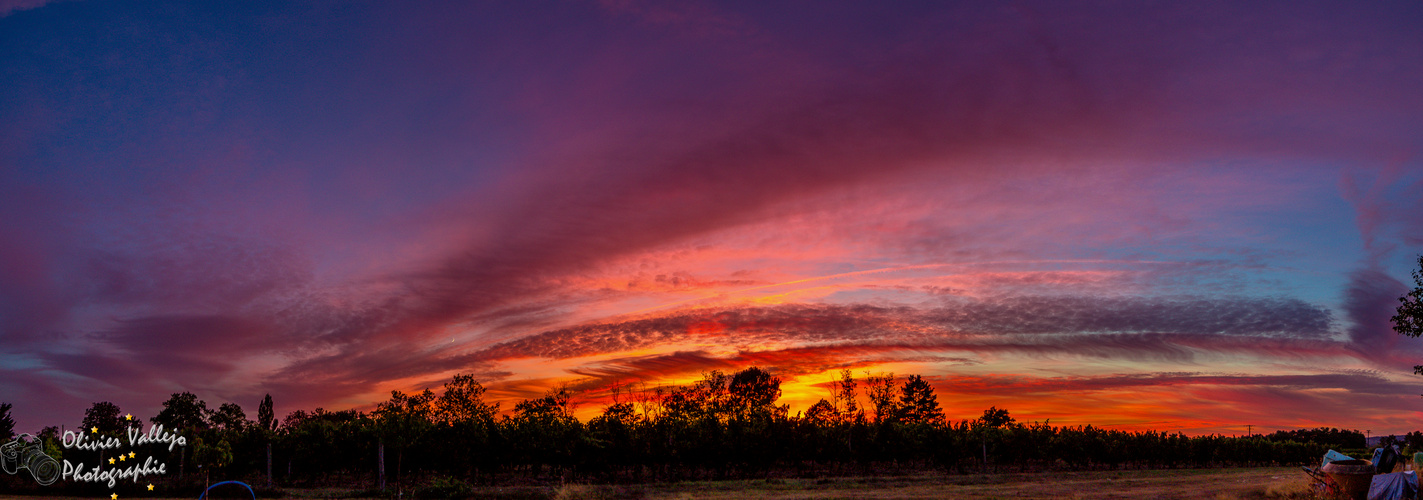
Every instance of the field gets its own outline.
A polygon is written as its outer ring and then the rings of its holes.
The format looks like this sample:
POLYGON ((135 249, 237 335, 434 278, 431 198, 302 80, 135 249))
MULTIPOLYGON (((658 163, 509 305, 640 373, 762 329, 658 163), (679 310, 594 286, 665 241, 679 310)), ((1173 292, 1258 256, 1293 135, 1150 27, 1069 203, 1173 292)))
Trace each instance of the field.
MULTIPOLYGON (((534 487, 476 488, 470 498, 551 499, 914 499, 949 498, 978 500, 997 499, 1231 499, 1312 498, 1308 477, 1297 468, 1215 469, 974 475, 945 475, 932 474, 891 477, 721 481, 707 481, 635 485, 568 485, 552 487, 534 487)), ((339 490, 288 490, 291 499, 348 498, 339 490)), ((0 496, 0 500, 32 499, 37 497, 0 496)), ((121 497, 126 500, 135 500, 139 497, 121 497)))

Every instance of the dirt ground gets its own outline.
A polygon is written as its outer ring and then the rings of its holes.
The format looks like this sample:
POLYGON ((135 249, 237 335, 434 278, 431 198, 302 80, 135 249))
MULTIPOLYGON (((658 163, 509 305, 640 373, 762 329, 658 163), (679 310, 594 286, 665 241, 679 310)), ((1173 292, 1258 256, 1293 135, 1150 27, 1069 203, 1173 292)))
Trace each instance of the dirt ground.
MULTIPOLYGON (((915 476, 900 478, 847 478, 823 480, 749 481, 717 483, 687 483, 647 489, 645 498, 690 499, 928 499, 948 498, 980 500, 996 499, 1220 499, 1313 498, 1309 478, 1297 468, 1245 469, 1015 474, 977 476, 915 476)), ((564 498, 601 498, 593 487, 580 490, 565 487, 564 498)))
MULTIPOLYGON (((1314 499, 1308 476, 1296 468, 1257 468, 1253 469, 1223 469, 972 475, 924 475, 888 477, 727 481, 712 481, 635 485, 566 485, 559 487, 476 488, 472 498, 500 498, 573 500, 578 499, 932 499, 947 498, 976 500, 999 499, 1191 499, 1227 500, 1238 499, 1314 499)), ((339 490, 288 490, 291 499, 346 498, 339 490)), ((0 496, 0 500, 31 500, 40 497, 0 496)), ((139 500, 143 498, 120 496, 120 500, 139 500)))

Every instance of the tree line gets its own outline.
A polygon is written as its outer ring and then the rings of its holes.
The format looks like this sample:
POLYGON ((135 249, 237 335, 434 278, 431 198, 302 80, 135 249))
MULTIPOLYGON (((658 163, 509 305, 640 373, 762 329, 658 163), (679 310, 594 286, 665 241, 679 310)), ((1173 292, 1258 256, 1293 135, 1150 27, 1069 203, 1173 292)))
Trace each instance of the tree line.
MULTIPOLYGON (((753 367, 729 375, 714 370, 692 385, 637 391, 619 386, 600 414, 584 422, 574 416, 571 391, 558 387, 541 397, 517 402, 509 413, 484 399, 485 388, 469 375, 455 375, 438 395, 428 389, 412 394, 395 391, 372 411, 297 410, 278 421, 270 394, 259 404, 256 420, 250 420, 240 406, 230 402, 211 409, 191 392, 173 394, 150 423, 182 432, 191 442, 169 457, 170 476, 201 474, 203 480, 244 478, 255 484, 302 486, 331 485, 378 489, 440 481, 466 484, 563 480, 636 481, 882 473, 934 469, 958 472, 1243 466, 1316 463, 1328 448, 1364 448, 1362 433, 1335 429, 1302 429, 1248 437, 1204 436, 1018 422, 1004 409, 989 408, 976 420, 947 421, 931 385, 920 376, 877 375, 858 380, 847 370, 832 385, 829 397, 792 416, 778 401, 781 381, 769 372, 753 367)), ((87 409, 80 429, 116 436, 143 422, 102 401, 87 409)), ((58 446, 59 429, 50 426, 39 432, 48 452, 58 458, 71 451, 58 446)), ((8 436, 13 426, 6 403, 0 416, 0 436, 8 436)))

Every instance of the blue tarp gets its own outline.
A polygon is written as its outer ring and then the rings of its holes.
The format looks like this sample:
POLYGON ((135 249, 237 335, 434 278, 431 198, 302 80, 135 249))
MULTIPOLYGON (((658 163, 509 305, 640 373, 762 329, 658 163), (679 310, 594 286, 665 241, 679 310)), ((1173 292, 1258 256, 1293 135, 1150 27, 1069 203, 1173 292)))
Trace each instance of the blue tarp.
POLYGON ((1373 475, 1367 499, 1372 500, 1400 500, 1417 498, 1419 486, 1417 476, 1413 471, 1373 475))
POLYGON ((1349 460, 1353 460, 1353 458, 1331 449, 1325 455, 1321 464, 1321 468, 1333 461, 1349 460))

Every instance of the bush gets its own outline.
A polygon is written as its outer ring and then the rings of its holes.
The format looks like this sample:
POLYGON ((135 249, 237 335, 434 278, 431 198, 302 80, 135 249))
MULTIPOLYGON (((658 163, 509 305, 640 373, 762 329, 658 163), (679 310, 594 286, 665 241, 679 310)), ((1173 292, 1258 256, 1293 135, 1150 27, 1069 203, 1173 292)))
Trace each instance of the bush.
POLYGON ((456 499, 468 498, 474 494, 472 486, 460 479, 447 476, 437 476, 427 485, 416 489, 415 494, 416 498, 433 498, 456 499))

